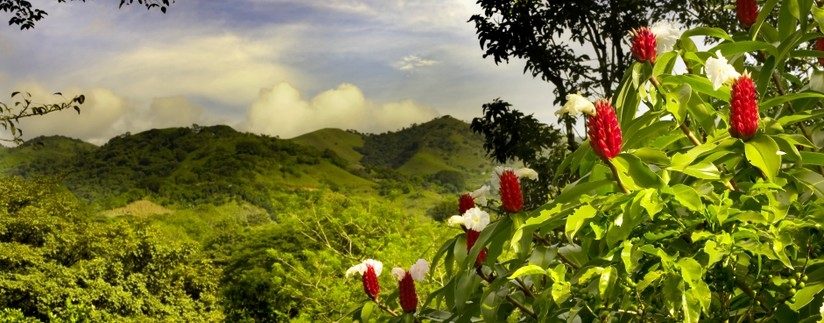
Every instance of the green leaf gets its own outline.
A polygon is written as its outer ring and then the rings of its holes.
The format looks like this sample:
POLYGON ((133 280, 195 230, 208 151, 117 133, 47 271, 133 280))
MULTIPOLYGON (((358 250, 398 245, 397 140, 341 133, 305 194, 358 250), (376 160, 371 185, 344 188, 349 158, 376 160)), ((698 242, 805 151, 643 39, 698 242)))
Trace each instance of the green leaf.
POLYGON ((814 98, 824 98, 824 94, 816 92, 800 92, 798 93, 789 93, 784 95, 776 96, 772 98, 760 102, 758 106, 760 111, 764 111, 775 106, 781 105, 790 102, 801 99, 814 98))
POLYGON ((824 283, 816 283, 818 284, 809 285, 804 288, 800 289, 795 295, 795 302, 788 304, 791 309, 795 311, 799 310, 811 302, 815 297, 824 287, 824 283))
POLYGON ((716 90, 714 89, 710 80, 703 76, 688 74, 685 75, 674 75, 662 79, 661 83, 671 86, 680 86, 685 83, 689 84, 694 91, 714 97, 722 101, 728 102, 730 98, 730 88, 723 86, 716 90))
POLYGON ((824 178, 821 174, 817 173, 805 168, 801 168, 793 171, 790 175, 799 182, 810 188, 819 198, 824 198, 824 178))
POLYGON ((697 212, 703 211, 704 207, 699 194, 695 189, 689 186, 682 184, 677 184, 671 187, 675 200, 685 207, 692 211, 697 212))
POLYGON ((605 268, 600 277, 598 286, 600 298, 605 301, 614 289, 615 283, 617 279, 617 271, 614 267, 610 266, 605 268))
POLYGON ((545 269, 539 266, 535 265, 527 265, 516 270, 513 274, 508 277, 510 280, 530 275, 538 275, 536 274, 544 275, 548 275, 545 269))
POLYGON ((760 51, 764 51, 772 56, 776 56, 778 53, 777 48, 771 44, 759 41, 739 41, 735 42, 729 42, 720 44, 707 51, 712 52, 719 49, 723 55, 727 57, 744 53, 760 51))
POLYGON ((653 271, 646 273, 642 281, 637 283, 636 288, 637 292, 642 292, 655 281, 659 279, 662 275, 663 274, 659 271, 653 271))
POLYGON ((778 154, 779 148, 776 142, 769 136, 759 133, 749 140, 745 142, 745 155, 749 163, 760 170, 767 180, 773 182, 778 172, 781 165, 781 156, 778 154))
POLYGON ((824 166, 824 153, 807 151, 799 151, 802 161, 804 165, 811 165, 824 166))
POLYGON ((583 225, 586 220, 596 216, 597 210, 591 206, 586 203, 576 210, 572 215, 568 217, 566 222, 565 233, 568 239, 572 240, 577 232, 583 225))
POLYGON ((718 168, 713 164, 709 162, 699 162, 694 164, 693 164, 682 167, 669 167, 666 169, 683 173, 687 175, 702 179, 720 179, 720 172, 718 168))
POLYGON ((727 32, 720 28, 701 27, 697 27, 690 30, 684 32, 681 36, 681 40, 688 38, 692 36, 708 36, 730 41, 734 40, 727 33, 727 32))
POLYGON ((646 188, 655 188, 659 189, 665 185, 662 179, 655 173, 650 170, 650 168, 637 157, 633 155, 625 153, 622 153, 611 160, 611 161, 618 171, 618 174, 624 184, 628 186, 636 186, 646 188))
POLYGON ((670 164, 670 160, 668 156, 662 151, 658 149, 650 148, 646 147, 642 147, 627 153, 629 153, 641 159, 644 163, 653 164, 663 166, 667 166, 670 164))
POLYGON ((555 200, 556 203, 567 203, 572 201, 578 198, 582 195, 603 187, 610 185, 615 185, 614 180, 610 179, 601 180, 592 182, 577 183, 568 185, 565 189, 555 200))

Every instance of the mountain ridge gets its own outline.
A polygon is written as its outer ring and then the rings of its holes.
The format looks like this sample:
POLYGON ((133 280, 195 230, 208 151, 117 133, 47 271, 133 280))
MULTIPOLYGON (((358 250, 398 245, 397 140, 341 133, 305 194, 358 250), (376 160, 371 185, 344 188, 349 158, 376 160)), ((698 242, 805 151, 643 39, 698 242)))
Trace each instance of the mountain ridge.
POLYGON ((121 207, 131 202, 148 199, 160 204, 184 206, 241 199, 275 214, 281 206, 272 204, 271 194, 297 189, 312 189, 325 188, 354 194, 371 195, 377 194, 413 205, 431 205, 444 194, 465 191, 482 181, 482 176, 492 165, 483 157, 482 137, 471 132, 467 123, 445 115, 427 122, 380 134, 367 134, 331 128, 321 129, 290 139, 240 132, 226 125, 182 127, 149 130, 134 134, 126 133, 113 138, 103 145, 96 146, 63 136, 38 137, 19 146, 0 150, 0 169, 4 174, 28 177, 50 176, 61 178, 66 186, 79 197, 103 209, 121 207))

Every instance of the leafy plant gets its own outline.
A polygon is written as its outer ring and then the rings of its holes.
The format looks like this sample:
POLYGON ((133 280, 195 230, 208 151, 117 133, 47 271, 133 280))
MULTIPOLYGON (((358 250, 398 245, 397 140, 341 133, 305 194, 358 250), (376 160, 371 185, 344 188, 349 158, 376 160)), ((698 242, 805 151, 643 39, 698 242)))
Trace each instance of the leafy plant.
MULTIPOLYGON (((820 153, 822 86, 799 70, 817 71, 818 57, 824 57, 824 52, 809 50, 812 42, 823 37, 824 10, 810 0, 767 1, 762 4, 751 26, 733 35, 720 28, 698 27, 679 34, 637 30, 630 41, 635 62, 629 65, 613 98, 564 109, 588 112, 589 139, 560 165, 558 171, 571 170, 581 178, 537 210, 516 212, 493 203, 485 208, 494 218, 476 237, 467 223, 463 232, 446 242, 433 259, 433 268, 443 268, 449 276, 414 315, 384 316, 390 320, 483 321, 600 322, 652 321, 656 322, 749 321, 811 322, 823 320, 820 310, 824 301, 824 255, 820 246, 824 221, 824 153, 820 153), (709 37, 715 42, 707 50, 699 50, 693 36, 709 37), (656 49, 656 42, 666 42, 667 35, 673 37, 674 49, 656 49), (685 67, 675 68, 677 60, 685 67)), ((500 192, 505 207, 512 194, 500 192)), ((390 314, 398 312, 382 304, 390 314)))

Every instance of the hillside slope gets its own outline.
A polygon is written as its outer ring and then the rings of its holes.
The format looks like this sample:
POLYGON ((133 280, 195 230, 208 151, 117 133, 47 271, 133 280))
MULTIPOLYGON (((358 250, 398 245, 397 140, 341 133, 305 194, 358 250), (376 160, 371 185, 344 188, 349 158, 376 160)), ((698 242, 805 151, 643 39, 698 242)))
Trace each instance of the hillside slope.
POLYGON ((273 194, 295 190, 329 189, 355 195, 380 195, 401 206, 427 209, 442 199, 442 195, 466 190, 480 183, 491 166, 483 156, 481 137, 469 131, 468 124, 447 116, 397 131, 380 134, 364 134, 336 129, 323 129, 288 140, 239 132, 227 126, 155 129, 135 134, 127 133, 113 138, 100 147, 64 137, 46 137, 33 139, 19 147, 0 149, 0 168, 5 174, 20 175, 25 177, 56 176, 79 197, 102 209, 122 207, 131 202, 147 199, 162 205, 187 207, 206 203, 219 204, 238 199, 262 207, 274 215, 279 207, 271 202, 273 194))

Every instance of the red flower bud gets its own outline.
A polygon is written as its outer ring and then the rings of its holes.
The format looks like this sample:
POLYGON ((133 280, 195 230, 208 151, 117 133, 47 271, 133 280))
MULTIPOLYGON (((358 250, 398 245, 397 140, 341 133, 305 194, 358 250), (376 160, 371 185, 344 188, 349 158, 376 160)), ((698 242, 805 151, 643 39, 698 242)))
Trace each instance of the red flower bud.
POLYGON ((404 312, 408 313, 412 313, 416 310, 418 301, 414 282, 411 273, 407 272, 403 278, 399 283, 399 296, 400 304, 404 312))
POLYGON ((735 80, 732 86, 731 92, 730 109, 730 125, 729 132, 733 137, 742 139, 746 141, 753 137, 757 130, 759 119, 759 114, 757 100, 757 93, 754 83, 747 71, 735 80))
POLYGON ((462 215, 468 210, 475 207, 474 199, 473 199, 471 195, 467 193, 460 196, 459 201, 459 215, 462 215))
POLYGON ((502 205, 505 211, 512 213, 520 212, 523 208, 523 197, 517 175, 511 170, 504 170, 500 176, 500 193, 502 205))
POLYGON ((379 284, 376 273, 373 266, 366 265, 366 271, 362 274, 362 279, 364 290, 369 297, 375 300, 379 294, 380 289, 379 284))
POLYGON ((741 25, 747 28, 751 27, 755 22, 759 13, 759 9, 756 0, 736 0, 736 15, 741 25))
POLYGON ((635 59, 640 62, 647 62, 654 63, 656 59, 656 37, 650 29, 646 27, 642 27, 636 30, 633 30, 630 34, 632 38, 631 43, 631 51, 635 59))
MULTIPOLYGON (((824 37, 821 37, 816 40, 814 47, 814 49, 820 51, 824 51, 824 37)), ((824 66, 824 57, 819 57, 818 60, 819 64, 823 66, 824 66)))
MULTIPOLYGON (((476 242, 480 234, 480 232, 471 229, 466 231, 466 240, 467 252, 469 252, 472 248, 476 242)), ((479 266, 483 263, 486 257, 486 253, 487 251, 485 247, 484 249, 480 251, 476 259, 475 264, 479 266)))
POLYGON ((606 161, 611 159, 620 153, 622 142, 622 133, 616 117, 615 110, 608 101, 604 99, 599 99, 595 104, 596 114, 588 116, 588 133, 591 145, 597 156, 606 161))

